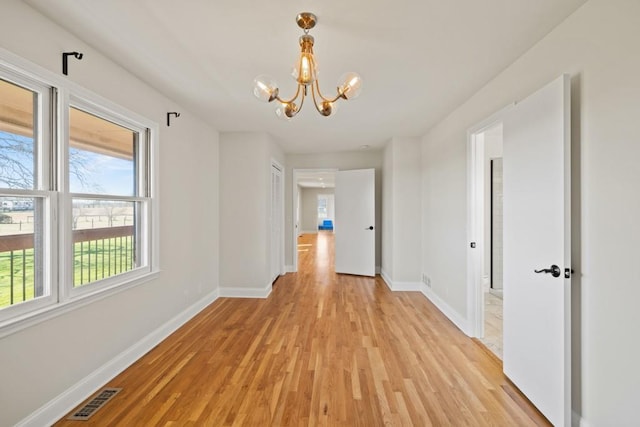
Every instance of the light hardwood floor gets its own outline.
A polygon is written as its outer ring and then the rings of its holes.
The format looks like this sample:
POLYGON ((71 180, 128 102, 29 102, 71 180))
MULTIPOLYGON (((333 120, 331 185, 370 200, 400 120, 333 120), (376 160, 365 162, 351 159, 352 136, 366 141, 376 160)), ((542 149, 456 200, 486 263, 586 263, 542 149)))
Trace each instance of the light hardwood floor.
POLYGON ((333 274, 333 235, 329 233, 301 236, 300 259, 299 273, 278 278, 269 299, 219 299, 107 385, 124 389, 87 421, 59 421, 58 426, 116 425, 127 426, 325 425, 359 426, 404 425, 427 426, 513 426, 548 425, 544 419, 503 376, 500 361, 477 342, 466 337, 423 296, 415 292, 391 292, 381 279, 333 274))

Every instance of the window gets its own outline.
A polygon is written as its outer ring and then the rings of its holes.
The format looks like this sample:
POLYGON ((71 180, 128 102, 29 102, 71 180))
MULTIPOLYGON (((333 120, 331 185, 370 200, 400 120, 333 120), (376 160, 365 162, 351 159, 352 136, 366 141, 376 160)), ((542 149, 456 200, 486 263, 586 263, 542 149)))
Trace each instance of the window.
POLYGON ((53 199, 49 188, 46 141, 51 136, 47 133, 46 118, 49 114, 50 88, 12 74, 0 77, 0 309, 10 316, 22 312, 22 307, 28 303, 35 308, 50 303, 56 292, 51 288, 51 239, 53 228, 49 221, 53 199))
POLYGON ((125 124, 117 123, 118 119, 105 112, 98 112, 94 107, 90 113, 88 107, 78 100, 73 103, 69 111, 69 143, 67 147, 68 171, 68 182, 72 204, 72 251, 71 264, 73 289, 147 267, 146 251, 141 232, 146 228, 147 219, 144 215, 149 209, 146 155, 148 151, 147 129, 125 124))
POLYGON ((327 198, 320 195, 319 195, 317 199, 318 219, 322 220, 327 218, 327 198))
POLYGON ((333 229, 334 211, 334 194, 318 194, 317 197, 317 210, 318 226, 324 227, 320 229, 333 229))
POLYGON ((31 64, 28 72, 20 72, 0 59, 0 335, 8 328, 45 313, 55 314, 57 307, 70 306, 76 301, 147 279, 157 270, 157 251, 153 251, 154 185, 153 177, 154 137, 156 125, 45 71, 33 72, 31 64))

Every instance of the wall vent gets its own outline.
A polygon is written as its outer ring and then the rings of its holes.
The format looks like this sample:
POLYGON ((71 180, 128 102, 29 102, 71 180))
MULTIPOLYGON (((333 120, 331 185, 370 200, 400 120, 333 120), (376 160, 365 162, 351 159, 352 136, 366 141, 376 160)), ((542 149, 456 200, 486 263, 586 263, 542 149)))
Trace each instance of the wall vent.
POLYGON ((87 420, 99 409, 103 406, 120 391, 123 389, 121 388, 105 388, 97 393, 97 394, 84 405, 67 418, 69 420, 87 420))
POLYGON ((426 286, 430 288, 431 286, 431 280, 429 276, 425 273, 422 273, 422 281, 426 286))

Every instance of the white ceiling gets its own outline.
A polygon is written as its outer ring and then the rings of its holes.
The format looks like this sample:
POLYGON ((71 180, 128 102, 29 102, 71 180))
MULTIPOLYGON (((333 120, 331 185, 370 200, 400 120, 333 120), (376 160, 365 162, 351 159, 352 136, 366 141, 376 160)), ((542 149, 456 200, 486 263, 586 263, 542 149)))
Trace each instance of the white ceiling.
POLYGON ((348 0, 279 0, 261 1, 239 0, 24 0, 31 5, 207 122, 220 131, 266 131, 273 135, 287 152, 304 153, 353 150, 364 144, 380 149, 393 136, 420 136, 534 44, 582 4, 586 0, 348 0), (364 78, 363 93, 359 99, 342 103, 336 117, 322 118, 311 105, 306 105, 293 121, 280 121, 274 114, 275 105, 261 103, 252 96, 253 79, 259 74, 270 74, 279 84, 284 97, 294 93, 294 81, 288 74, 299 53, 298 38, 301 33, 294 20, 300 11, 309 11, 318 15, 318 24, 311 32, 316 41, 314 48, 320 72, 319 82, 323 91, 329 93, 335 90, 338 78, 346 71, 356 71, 364 78))

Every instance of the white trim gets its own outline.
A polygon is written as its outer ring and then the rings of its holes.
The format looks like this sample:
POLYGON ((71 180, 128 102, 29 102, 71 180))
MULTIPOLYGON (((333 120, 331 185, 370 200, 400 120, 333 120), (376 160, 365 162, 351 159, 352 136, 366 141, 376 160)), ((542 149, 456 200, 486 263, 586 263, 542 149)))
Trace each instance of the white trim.
POLYGON ((421 282, 396 282, 390 279, 390 278, 384 269, 380 268, 380 275, 383 280, 387 285, 389 289, 395 292, 398 291, 420 291, 421 286, 421 282))
POLYGON ((482 277, 482 282, 483 290, 486 290, 490 288, 490 277, 488 274, 484 274, 482 277))
POLYGON ((429 288, 425 285, 421 283, 420 290, 424 296, 428 299, 450 320, 464 333, 468 336, 470 336, 471 329, 468 320, 451 307, 429 288))
POLYGON ((381 269, 380 275, 391 291, 419 291, 429 300, 435 305, 437 309, 441 312, 459 328, 464 333, 468 336, 470 336, 470 329, 468 320, 466 319, 446 303, 428 287, 424 284, 419 282, 395 282, 391 280, 384 269, 381 269))
POLYGON ((390 290, 393 291, 393 283, 391 279, 389 277, 385 270, 381 268, 380 275, 382 279, 390 290))
POLYGON ((316 230, 303 230, 302 229, 301 234, 317 234, 318 232, 317 228, 316 230))
POLYGON ((287 273, 291 273, 297 271, 295 270, 293 265, 286 265, 285 268, 285 272, 287 273))
POLYGON ((381 274, 381 266, 375 266, 375 274, 381 274))
POLYGON ((127 368, 209 305, 219 298, 218 289, 202 298, 158 328, 102 366, 72 386, 16 424, 16 427, 51 425, 62 417, 102 386, 127 368))
POLYGON ((515 102, 508 105, 467 130, 467 262, 466 266, 467 270, 466 278, 467 286, 467 316, 469 329, 467 334, 472 337, 479 337, 483 336, 484 323, 482 269, 481 262, 484 249, 484 226, 483 221, 484 209, 479 209, 478 204, 479 180, 484 183, 484 165, 483 161, 484 143, 476 144, 476 136, 493 126, 503 121, 505 114, 514 107, 515 102), (476 248, 470 248, 470 242, 476 242, 476 248), (477 145, 481 145, 479 150, 477 145))
POLYGON ((237 298, 259 298, 264 299, 268 297, 271 293, 272 289, 272 283, 270 282, 263 288, 254 288, 232 287, 219 287, 220 297, 237 298))
MULTIPOLYGON (((280 195, 280 217, 276 219, 279 223, 280 233, 278 244, 280 255, 280 261, 278 267, 278 276, 274 277, 274 280, 281 275, 286 274, 285 265, 285 260, 286 256, 285 251, 285 211, 286 207, 285 202, 285 183, 286 179, 284 166, 275 159, 271 157, 270 180, 271 184, 270 193, 270 202, 273 202, 273 171, 274 167, 280 174, 280 183, 279 187, 280 195)), ((270 216, 273 222, 273 206, 271 206, 270 216)), ((273 244, 271 244, 270 253, 272 257, 271 251, 273 244)), ((273 227, 273 223, 271 223, 271 227, 273 227)), ((272 266, 270 263, 270 269, 272 266)))

